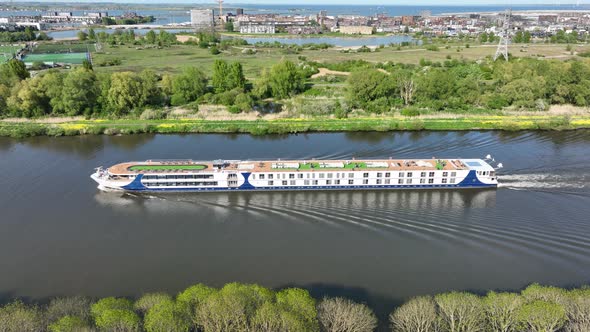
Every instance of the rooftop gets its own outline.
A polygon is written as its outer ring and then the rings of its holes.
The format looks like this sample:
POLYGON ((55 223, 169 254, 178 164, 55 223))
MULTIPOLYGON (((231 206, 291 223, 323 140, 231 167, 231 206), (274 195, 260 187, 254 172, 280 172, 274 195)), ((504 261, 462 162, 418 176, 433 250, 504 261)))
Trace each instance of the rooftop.
POLYGON ((364 160, 350 159, 348 160, 286 160, 252 161, 221 160, 211 161, 176 160, 149 160, 142 162, 128 162, 115 165, 108 169, 111 174, 124 175, 130 175, 144 173, 190 173, 215 170, 261 172, 335 171, 340 170, 352 171, 385 170, 395 171, 406 170, 460 170, 484 167, 491 167, 480 159, 414 159, 402 160, 394 159, 364 160))

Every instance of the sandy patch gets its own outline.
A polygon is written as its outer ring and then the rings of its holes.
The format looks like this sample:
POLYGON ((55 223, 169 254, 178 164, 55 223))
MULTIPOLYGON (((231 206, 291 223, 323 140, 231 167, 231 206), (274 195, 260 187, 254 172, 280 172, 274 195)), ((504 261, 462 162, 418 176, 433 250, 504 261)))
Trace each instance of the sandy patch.
POLYGON ((318 68, 319 72, 311 76, 312 79, 330 75, 337 75, 346 76, 350 75, 350 72, 335 71, 327 69, 328 68, 318 68))

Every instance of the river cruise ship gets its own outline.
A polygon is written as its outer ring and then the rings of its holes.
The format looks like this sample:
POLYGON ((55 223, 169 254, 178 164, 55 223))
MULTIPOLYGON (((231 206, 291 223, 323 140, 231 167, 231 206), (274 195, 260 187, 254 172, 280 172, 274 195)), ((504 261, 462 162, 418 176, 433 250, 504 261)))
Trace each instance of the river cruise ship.
POLYGON ((482 159, 423 159, 401 160, 388 159, 376 160, 351 160, 280 160, 258 161, 222 160, 208 161, 178 160, 149 160, 141 162, 128 162, 115 165, 106 169, 99 167, 90 177, 98 183, 98 189, 109 191, 116 190, 135 192, 191 191, 265 191, 278 190, 282 191, 305 190, 424 189, 495 188, 498 183, 495 169, 482 159))

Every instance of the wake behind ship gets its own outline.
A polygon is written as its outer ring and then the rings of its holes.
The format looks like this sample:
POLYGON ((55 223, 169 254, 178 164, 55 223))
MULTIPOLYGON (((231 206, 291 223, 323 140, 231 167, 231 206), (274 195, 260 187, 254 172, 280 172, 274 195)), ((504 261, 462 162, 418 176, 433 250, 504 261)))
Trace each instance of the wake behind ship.
POLYGON ((191 160, 149 160, 142 162, 128 162, 115 165, 106 169, 99 167, 90 177, 98 183, 98 189, 108 191, 116 190, 133 192, 190 191, 264 191, 279 190, 283 191, 304 190, 429 189, 496 188, 498 183, 495 169, 482 159, 466 159, 358 160, 345 160, 240 161, 236 160, 195 161, 191 160))

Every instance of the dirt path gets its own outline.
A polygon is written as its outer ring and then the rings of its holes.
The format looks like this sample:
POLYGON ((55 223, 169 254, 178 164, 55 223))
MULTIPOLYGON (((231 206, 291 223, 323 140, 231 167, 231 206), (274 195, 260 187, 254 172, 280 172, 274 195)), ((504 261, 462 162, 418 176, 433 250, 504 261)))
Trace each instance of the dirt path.
POLYGON ((350 72, 335 71, 327 69, 328 68, 318 68, 319 72, 311 76, 312 79, 330 75, 339 75, 346 76, 350 75, 350 72))

